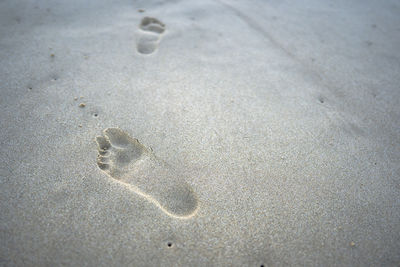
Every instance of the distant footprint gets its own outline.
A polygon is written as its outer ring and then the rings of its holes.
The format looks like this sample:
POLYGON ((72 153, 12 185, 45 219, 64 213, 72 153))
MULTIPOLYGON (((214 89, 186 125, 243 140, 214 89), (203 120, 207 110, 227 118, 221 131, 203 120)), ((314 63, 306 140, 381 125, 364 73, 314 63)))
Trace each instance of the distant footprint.
POLYGON ((138 35, 137 46, 137 51, 142 54, 150 54, 154 52, 158 47, 159 43, 161 39, 161 36, 165 30, 165 24, 154 18, 150 17, 144 17, 141 22, 139 26, 140 30, 141 30, 138 35))
POLYGON ((131 190, 144 197, 157 206, 168 215, 177 218, 183 219, 192 217, 196 213, 198 206, 197 198, 191 187, 185 182, 183 178, 164 162, 160 160, 147 148, 136 139, 131 137, 119 128, 108 128, 104 130, 104 137, 100 136, 95 139, 98 145, 98 156, 97 163, 100 169, 117 181, 131 190))

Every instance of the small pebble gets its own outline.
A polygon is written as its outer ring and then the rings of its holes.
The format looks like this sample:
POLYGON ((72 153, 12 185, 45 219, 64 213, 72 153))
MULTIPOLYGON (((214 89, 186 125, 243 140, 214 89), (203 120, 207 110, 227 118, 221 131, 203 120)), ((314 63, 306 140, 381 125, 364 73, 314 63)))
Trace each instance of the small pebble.
POLYGON ((74 97, 74 100, 77 101, 78 99, 78 97, 74 97))
POLYGON ((81 128, 82 128, 82 125, 77 125, 81 128))
POLYGON ((53 54, 49 55, 53 58, 56 56, 53 54))
POLYGON ((142 13, 146 11, 143 9, 138 9, 138 12, 142 13))
POLYGON ((83 108, 87 105, 85 103, 81 103, 80 102, 79 107, 83 108))
POLYGON ((352 242, 350 242, 350 246, 353 247, 355 246, 355 244, 352 240, 352 242))

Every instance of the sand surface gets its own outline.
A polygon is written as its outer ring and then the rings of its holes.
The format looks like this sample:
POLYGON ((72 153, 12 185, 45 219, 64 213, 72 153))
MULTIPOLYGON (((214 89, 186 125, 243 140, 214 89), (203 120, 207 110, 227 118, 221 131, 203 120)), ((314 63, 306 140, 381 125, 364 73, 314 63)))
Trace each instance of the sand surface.
POLYGON ((247 1, 210 0, 194 1, 72 0, 66 1, 0 0, 0 266, 256 266, 399 266, 400 259, 400 1, 355 0, 247 1))

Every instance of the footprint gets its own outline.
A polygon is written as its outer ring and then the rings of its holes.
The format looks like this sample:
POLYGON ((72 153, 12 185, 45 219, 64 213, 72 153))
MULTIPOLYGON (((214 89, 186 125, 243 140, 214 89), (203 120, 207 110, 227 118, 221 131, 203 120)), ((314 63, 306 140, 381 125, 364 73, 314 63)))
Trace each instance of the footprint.
POLYGON ((143 145, 136 139, 131 137, 119 128, 108 128, 104 130, 104 137, 100 136, 95 139, 98 145, 98 153, 97 163, 99 168, 109 176, 136 193, 144 197, 157 206, 168 215, 172 217, 186 219, 195 215, 198 208, 198 200, 193 190, 176 171, 154 155, 152 151, 143 145))
POLYGON ((155 18, 149 17, 144 17, 141 22, 139 26, 140 31, 138 35, 137 44, 137 51, 142 54, 151 54, 157 50, 161 37, 165 30, 165 26, 162 22, 155 18))

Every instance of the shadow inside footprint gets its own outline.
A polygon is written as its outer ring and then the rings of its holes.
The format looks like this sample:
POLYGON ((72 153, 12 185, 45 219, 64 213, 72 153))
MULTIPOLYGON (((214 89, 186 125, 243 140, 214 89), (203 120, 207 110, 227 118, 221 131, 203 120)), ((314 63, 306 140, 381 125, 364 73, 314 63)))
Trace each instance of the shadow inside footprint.
POLYGON ((165 24, 164 24, 157 19, 156 18, 148 17, 144 17, 141 22, 139 27, 144 31, 152 32, 161 34, 162 33, 165 31, 165 24))
POLYGON ((157 49, 158 45, 159 38, 157 35, 151 34, 141 34, 139 37, 137 44, 137 49, 139 53, 144 54, 150 54, 154 52, 157 49))
POLYGON ((98 145, 98 156, 97 163, 100 169, 117 181, 156 205, 167 214, 173 217, 180 218, 190 218, 195 214, 198 208, 198 200, 192 188, 169 166, 157 158, 149 149, 120 129, 116 128, 108 128, 104 130, 104 136, 95 137, 98 145))

